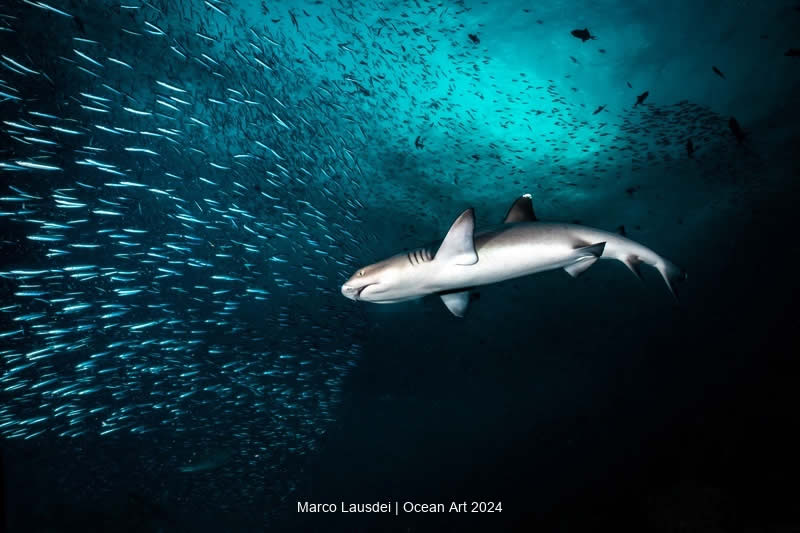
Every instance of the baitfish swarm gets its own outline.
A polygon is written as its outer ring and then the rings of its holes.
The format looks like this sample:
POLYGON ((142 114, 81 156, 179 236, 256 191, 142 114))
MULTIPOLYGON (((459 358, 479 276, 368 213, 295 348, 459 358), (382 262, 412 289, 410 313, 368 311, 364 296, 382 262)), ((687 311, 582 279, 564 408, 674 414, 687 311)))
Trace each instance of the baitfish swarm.
MULTIPOLYGON (((265 33, 242 25, 224 31, 244 31, 234 46, 219 39, 228 6, 209 2, 197 18, 180 16, 198 5, 163 3, 163 7, 85 4, 79 14, 48 3, 20 1, 0 7, 0 105, 2 148, 0 155, 0 255, 0 434, 5 439, 120 437, 126 435, 193 435, 192 454, 210 436, 224 441, 207 445, 237 450, 232 461, 260 459, 258 470, 280 469, 287 458, 313 451, 335 417, 345 379, 360 356, 357 310, 342 302, 337 289, 341 273, 354 267, 353 249, 366 239, 359 229, 357 192, 361 173, 353 153, 364 140, 356 125, 335 113, 338 96, 294 69, 291 49, 265 33)), ((175 463, 188 472, 205 470, 177 448, 175 463)))

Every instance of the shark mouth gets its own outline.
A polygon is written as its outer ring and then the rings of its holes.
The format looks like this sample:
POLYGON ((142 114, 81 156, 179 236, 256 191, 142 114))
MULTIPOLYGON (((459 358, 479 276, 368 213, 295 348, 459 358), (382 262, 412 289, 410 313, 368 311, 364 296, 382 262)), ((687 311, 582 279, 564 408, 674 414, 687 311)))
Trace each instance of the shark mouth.
POLYGON ((376 284, 378 283, 374 283, 366 285, 365 285, 359 288, 355 296, 355 299, 360 299, 361 293, 368 287, 376 284))

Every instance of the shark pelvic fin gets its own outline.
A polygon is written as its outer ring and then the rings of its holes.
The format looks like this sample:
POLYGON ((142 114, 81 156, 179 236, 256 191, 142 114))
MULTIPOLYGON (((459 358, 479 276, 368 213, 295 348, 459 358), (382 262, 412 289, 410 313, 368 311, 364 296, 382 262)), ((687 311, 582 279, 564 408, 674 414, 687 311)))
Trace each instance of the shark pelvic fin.
POLYGON ((452 264, 463 265, 472 265, 478 262, 478 257, 474 245, 474 231, 475 223, 474 208, 469 208, 460 215, 452 225, 440 246, 434 258, 437 261, 444 261, 452 264))
POLYGON ((452 314, 458 317, 463 317, 467 310, 469 303, 469 291, 467 290, 457 292, 453 292, 445 293, 440 295, 443 302, 445 304, 452 314))
POLYGON ((534 212, 532 202, 532 198, 530 194, 524 194, 513 203, 506 215, 504 222, 505 224, 521 222, 534 222, 538 220, 534 212))
POLYGON ((606 242, 596 244, 576 249, 574 257, 574 262, 564 267, 564 270, 573 277, 577 277, 584 272, 598 260, 602 256, 606 242))

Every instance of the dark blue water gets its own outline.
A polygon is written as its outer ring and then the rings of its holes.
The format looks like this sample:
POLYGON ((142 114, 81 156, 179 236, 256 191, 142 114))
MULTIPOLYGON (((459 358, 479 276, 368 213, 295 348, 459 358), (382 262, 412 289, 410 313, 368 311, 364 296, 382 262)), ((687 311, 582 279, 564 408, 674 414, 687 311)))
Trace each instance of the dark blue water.
POLYGON ((796 420, 798 251, 794 236, 798 175, 798 25, 800 8, 795 2, 554 2, 547 5, 480 2, 111 2, 14 0, 0 9, 0 531, 588 531, 795 531, 798 473, 796 420), (466 317, 455 318, 436 296, 388 306, 347 300, 339 288, 358 269, 396 253, 441 240, 459 213, 474 206, 478 228, 498 224, 515 198, 530 192, 539 220, 576 223, 624 234, 673 262, 689 275, 674 299, 655 270, 643 267, 643 283, 615 261, 601 261, 575 280, 559 269, 474 290, 466 317), (341 512, 351 504, 397 504, 398 513, 341 512), (335 512, 303 512, 305 504, 336 504, 335 512), (443 504, 445 511, 425 512, 415 504, 443 504))

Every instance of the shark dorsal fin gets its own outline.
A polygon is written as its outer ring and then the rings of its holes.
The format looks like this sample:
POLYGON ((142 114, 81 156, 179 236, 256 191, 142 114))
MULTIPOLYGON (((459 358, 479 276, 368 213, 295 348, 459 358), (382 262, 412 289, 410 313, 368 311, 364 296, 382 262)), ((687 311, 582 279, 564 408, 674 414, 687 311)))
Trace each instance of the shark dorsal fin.
POLYGON ((443 261, 454 264, 461 265, 472 265, 478 262, 478 257, 474 245, 474 229, 475 225, 474 208, 469 208, 460 215, 452 225, 440 246, 435 256, 435 261, 443 261))
POLYGON ((532 198, 530 194, 524 194, 513 203, 504 220, 504 223, 530 222, 534 222, 538 220, 534 212, 532 202, 532 198))

